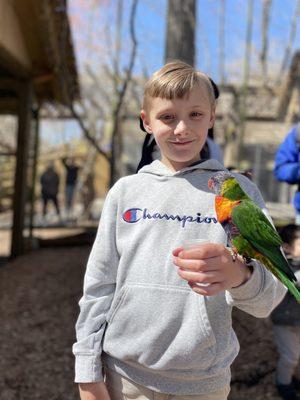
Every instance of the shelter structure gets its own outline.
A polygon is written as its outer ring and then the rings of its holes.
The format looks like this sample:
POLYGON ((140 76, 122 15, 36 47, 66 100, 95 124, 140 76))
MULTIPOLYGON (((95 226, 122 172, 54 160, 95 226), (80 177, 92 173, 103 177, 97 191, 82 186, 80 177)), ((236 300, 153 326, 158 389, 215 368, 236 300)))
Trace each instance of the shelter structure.
POLYGON ((13 199, 13 222, 11 248, 11 256, 17 256, 23 253, 25 248, 24 227, 29 224, 34 211, 26 209, 26 201, 30 196, 34 196, 35 168, 37 156, 38 142, 39 110, 46 104, 50 103, 59 109, 68 109, 79 95, 79 89, 75 59, 67 11, 67 0, 0 0, 0 115, 15 115, 18 121, 17 128, 17 142, 15 176, 13 199))
POLYGON ((217 111, 216 132, 216 139, 224 147, 225 163, 227 167, 231 166, 241 169, 252 169, 253 179, 261 190, 266 201, 277 203, 289 203, 293 195, 294 187, 277 181, 274 176, 273 171, 275 153, 292 125, 300 121, 300 52, 295 52, 288 71, 281 84, 276 86, 265 86, 260 83, 250 85, 247 89, 245 100, 244 127, 242 147, 239 147, 241 121, 240 106, 243 100, 243 92, 240 87, 225 85, 220 87, 221 94, 217 111))

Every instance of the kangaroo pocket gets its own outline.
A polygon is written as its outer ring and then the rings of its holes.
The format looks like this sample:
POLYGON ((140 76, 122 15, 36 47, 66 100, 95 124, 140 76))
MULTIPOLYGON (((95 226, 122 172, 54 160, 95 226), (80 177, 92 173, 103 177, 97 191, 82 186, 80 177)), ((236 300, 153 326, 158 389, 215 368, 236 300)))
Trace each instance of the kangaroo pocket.
POLYGON ((206 370, 211 364, 216 354, 216 341, 206 311, 204 297, 196 294, 189 289, 156 285, 140 284, 130 284, 124 286, 109 316, 103 346, 104 351, 114 357, 129 363, 137 363, 145 367, 157 370, 206 370))

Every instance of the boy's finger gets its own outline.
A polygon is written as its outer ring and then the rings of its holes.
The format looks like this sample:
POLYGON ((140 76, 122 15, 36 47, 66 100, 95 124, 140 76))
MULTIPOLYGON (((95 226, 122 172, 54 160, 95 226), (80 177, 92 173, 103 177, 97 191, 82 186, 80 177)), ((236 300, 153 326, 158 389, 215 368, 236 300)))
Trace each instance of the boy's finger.
POLYGON ((178 254, 183 250, 185 249, 182 247, 178 247, 180 248, 177 248, 172 251, 172 255, 176 257, 178 257, 178 254))
POLYGON ((194 247, 190 249, 184 249, 178 253, 178 257, 185 259, 203 259, 215 257, 220 255, 224 253, 224 246, 223 244, 211 243, 207 243, 194 247))
POLYGON ((215 283, 220 283, 222 279, 222 277, 218 271, 215 271, 202 273, 190 271, 187 271, 179 269, 178 272, 179 276, 183 279, 189 282, 210 284, 215 283))
POLYGON ((174 257, 173 261, 175 265, 182 269, 187 270, 196 271, 210 271, 217 270, 220 263, 220 261, 219 257, 215 257, 207 259, 184 259, 180 257, 174 257))
POLYGON ((213 283, 209 285, 205 286, 200 286, 195 283, 191 282, 189 282, 189 285, 194 292, 205 296, 211 296, 215 295, 224 290, 222 284, 223 283, 213 283))

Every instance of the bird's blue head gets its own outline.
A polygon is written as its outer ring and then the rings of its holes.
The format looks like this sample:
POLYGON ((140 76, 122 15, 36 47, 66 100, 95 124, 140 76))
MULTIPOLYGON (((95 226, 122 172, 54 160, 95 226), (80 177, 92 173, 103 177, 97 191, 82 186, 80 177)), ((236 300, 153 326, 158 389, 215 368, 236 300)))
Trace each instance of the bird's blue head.
POLYGON ((213 175, 208 181, 208 185, 209 189, 213 191, 216 195, 220 196, 225 197, 231 200, 239 200, 245 198, 249 198, 242 189, 234 175, 226 171, 220 171, 213 175))

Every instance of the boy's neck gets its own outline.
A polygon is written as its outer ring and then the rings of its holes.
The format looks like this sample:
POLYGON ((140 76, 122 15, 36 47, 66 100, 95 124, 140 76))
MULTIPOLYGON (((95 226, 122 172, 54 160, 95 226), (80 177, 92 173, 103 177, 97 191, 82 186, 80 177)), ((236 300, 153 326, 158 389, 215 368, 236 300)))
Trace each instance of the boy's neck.
POLYGON ((166 167, 174 172, 177 172, 185 168, 188 168, 196 165, 205 161, 207 161, 207 159, 200 159, 199 157, 199 159, 190 163, 186 165, 174 165, 163 159, 160 160, 166 167))

